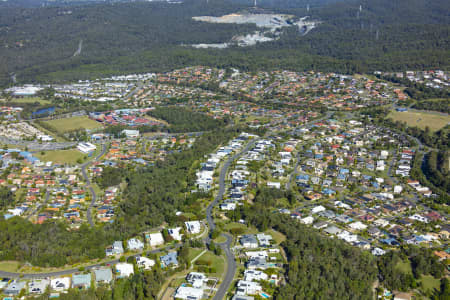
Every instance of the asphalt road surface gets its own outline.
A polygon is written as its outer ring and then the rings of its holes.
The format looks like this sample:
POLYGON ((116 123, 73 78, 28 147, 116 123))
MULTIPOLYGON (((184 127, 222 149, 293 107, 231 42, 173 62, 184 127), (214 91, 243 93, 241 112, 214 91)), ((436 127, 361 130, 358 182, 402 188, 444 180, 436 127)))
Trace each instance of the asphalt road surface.
MULTIPOLYGON (((227 238, 226 242, 219 244, 224 251, 226 255, 226 259, 227 269, 226 274, 224 279, 220 285, 218 290, 213 300, 225 299, 225 296, 233 280, 236 271, 236 267, 235 256, 231 250, 231 246, 233 239, 231 235, 223 233, 222 235, 227 238)), ((212 215, 212 211, 214 207, 221 201, 225 192, 225 179, 229 168, 232 162, 238 158, 244 153, 248 151, 255 143, 255 140, 251 140, 244 149, 227 160, 223 166, 220 172, 219 179, 219 189, 218 193, 213 202, 210 203, 206 210, 206 214, 208 225, 210 229, 210 233, 214 230, 216 226, 213 219, 212 215)), ((206 241, 208 244, 211 240, 209 235, 206 239, 206 241)))
MULTIPOLYGON (((92 186, 91 187, 91 182, 87 173, 86 168, 92 163, 90 162, 86 162, 88 163, 84 163, 81 167, 82 174, 86 182, 86 187, 89 188, 91 195, 91 201, 89 206, 87 210, 87 218, 90 225, 92 228, 95 224, 94 220, 93 222, 91 211, 96 201, 96 194, 92 186)), ((107 148, 105 144, 102 144, 102 150, 100 154, 96 157, 94 161, 98 161, 106 152, 107 148)))

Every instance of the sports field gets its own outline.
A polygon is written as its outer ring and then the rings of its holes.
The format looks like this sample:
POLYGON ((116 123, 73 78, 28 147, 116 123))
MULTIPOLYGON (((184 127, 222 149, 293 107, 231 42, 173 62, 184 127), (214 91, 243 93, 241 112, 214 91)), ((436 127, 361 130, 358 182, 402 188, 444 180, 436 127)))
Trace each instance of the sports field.
POLYGON ((86 116, 79 116, 75 117, 65 118, 46 121, 44 122, 48 124, 54 128, 60 133, 64 133, 79 129, 86 129, 90 130, 100 128, 102 127, 100 123, 90 119, 86 116))
POLYGON ((33 103, 38 102, 42 105, 50 104, 51 102, 52 101, 42 99, 38 97, 25 97, 23 98, 14 98, 10 101, 12 102, 15 103, 33 103))
POLYGON ((410 111, 403 112, 391 111, 388 116, 388 118, 392 118, 395 121, 399 121, 406 122, 408 126, 412 127, 416 126, 424 130, 427 125, 431 131, 437 131, 444 127, 450 123, 450 116, 448 115, 436 113, 431 113, 408 110, 410 111))
POLYGON ((85 155, 79 151, 74 149, 70 149, 68 150, 67 150, 44 151, 43 154, 39 152, 35 154, 41 161, 52 161, 53 163, 64 164, 76 164, 79 159, 83 159, 85 155))

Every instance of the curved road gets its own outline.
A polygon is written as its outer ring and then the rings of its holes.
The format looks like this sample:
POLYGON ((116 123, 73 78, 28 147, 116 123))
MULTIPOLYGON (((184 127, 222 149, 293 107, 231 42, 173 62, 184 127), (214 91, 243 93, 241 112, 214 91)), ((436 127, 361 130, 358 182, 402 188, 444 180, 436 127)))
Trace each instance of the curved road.
MULTIPOLYGON (((211 202, 207 208, 206 213, 206 218, 210 229, 210 233, 214 230, 216 226, 213 219, 212 215, 212 211, 214 207, 221 201, 225 192, 225 181, 228 170, 232 162, 238 158, 244 153, 248 151, 255 143, 256 138, 248 143, 246 147, 238 153, 228 159, 223 166, 220 172, 219 181, 219 191, 213 202, 211 202)), ((218 300, 225 299, 225 296, 233 280, 236 270, 236 266, 235 257, 231 250, 231 245, 233 241, 232 236, 224 233, 222 235, 226 237, 226 242, 219 244, 225 252, 227 260, 227 272, 224 279, 220 285, 218 291, 212 300, 218 300)), ((206 243, 210 243, 211 239, 210 235, 206 239, 206 243)))
MULTIPOLYGON (((91 182, 86 170, 87 166, 91 164, 92 160, 88 162, 84 163, 81 167, 82 174, 86 182, 86 188, 89 188, 91 195, 91 201, 89 206, 87 210, 87 218, 90 225, 92 228, 95 224, 95 223, 92 218, 91 210, 95 203, 96 199, 96 194, 92 186, 91 187, 91 182)), ((94 161, 98 161, 106 152, 107 147, 103 143, 102 146, 102 150, 100 154, 95 157, 94 161)))

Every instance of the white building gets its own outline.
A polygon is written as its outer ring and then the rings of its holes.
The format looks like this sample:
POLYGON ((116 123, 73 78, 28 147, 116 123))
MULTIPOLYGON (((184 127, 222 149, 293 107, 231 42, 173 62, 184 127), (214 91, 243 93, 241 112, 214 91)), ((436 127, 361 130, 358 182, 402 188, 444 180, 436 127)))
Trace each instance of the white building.
POLYGON ((174 228, 168 229, 168 234, 175 240, 180 241, 182 238, 182 234, 180 234, 181 229, 182 229, 181 227, 178 227, 174 228))
POLYGON ((66 290, 70 288, 71 280, 71 278, 69 277, 64 277, 60 278, 56 278, 51 280, 50 285, 52 290, 57 291, 62 291, 66 290))
POLYGON ((155 264, 155 260, 147 258, 148 257, 141 256, 137 256, 136 258, 136 262, 138 266, 143 268, 146 270, 151 269, 155 264))
POLYGON ((134 274, 134 268, 132 264, 126 263, 118 263, 115 268, 116 272, 116 276, 119 278, 129 277, 130 275, 134 274))
POLYGON ((237 289, 236 294, 239 295, 253 295, 261 292, 262 291, 262 287, 258 284, 260 283, 250 281, 240 280, 237 285, 237 289))
POLYGON ((96 150, 96 146, 90 143, 86 142, 82 142, 77 145, 77 149, 83 153, 88 153, 96 150))
POLYGON ((191 234, 196 234, 200 233, 201 227, 201 223, 198 221, 187 221, 189 222, 185 222, 185 224, 187 231, 191 234))
POLYGON ((201 289, 191 287, 181 286, 177 289, 175 296, 173 297, 176 299, 194 300, 198 300, 202 299, 203 295, 203 290, 201 289))
POLYGON ((139 131, 137 130, 128 130, 126 129, 122 131, 122 135, 123 134, 128 138, 138 138, 139 136, 139 131))
POLYGON ((156 233, 151 233, 147 235, 147 239, 151 247, 152 246, 156 246, 164 244, 164 239, 160 231, 156 233))
POLYGON ((127 243, 128 249, 134 251, 138 250, 142 250, 144 247, 144 243, 138 239, 137 238, 133 238, 127 241, 127 243))
POLYGON ((244 281, 253 281, 266 280, 268 279, 268 275, 265 273, 261 271, 257 270, 245 270, 244 273, 244 281))

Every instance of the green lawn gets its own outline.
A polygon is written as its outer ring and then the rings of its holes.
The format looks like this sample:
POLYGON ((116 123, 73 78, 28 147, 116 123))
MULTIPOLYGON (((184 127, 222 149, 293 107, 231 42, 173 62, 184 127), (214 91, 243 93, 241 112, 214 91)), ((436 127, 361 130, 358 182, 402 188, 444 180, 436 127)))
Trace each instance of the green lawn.
POLYGON ((0 261, 0 269, 1 271, 12 272, 17 272, 18 268, 19 270, 20 263, 16 261, 0 261))
POLYGON ((395 121, 399 121, 406 122, 408 126, 412 127, 416 126, 424 130, 427 125, 431 131, 437 131, 444 127, 450 123, 450 115, 444 115, 433 113, 422 112, 414 111, 400 112, 392 111, 388 114, 388 118, 391 118, 395 121))
POLYGON ((214 238, 214 242, 217 243, 222 243, 227 241, 225 240, 227 240, 225 236, 219 235, 215 240, 214 238))
POLYGON ((37 158, 38 158, 42 161, 51 161, 55 163, 62 164, 66 163, 71 164, 77 164, 77 160, 81 159, 82 161, 85 155, 86 154, 84 154, 77 150, 73 149, 68 149, 70 150, 60 150, 48 151, 44 151, 44 154, 41 154, 41 152, 39 152, 35 154, 37 158))
POLYGON ((95 121, 90 119, 86 116, 78 116, 76 117, 57 119, 44 122, 55 128, 59 133, 64 133, 79 129, 86 129, 91 130, 101 128, 102 126, 101 124, 95 121))
POLYGON ((26 97, 24 98, 15 98, 11 100, 11 102, 16 103, 33 103, 38 102, 42 105, 52 104, 51 103, 51 101, 42 99, 38 97, 26 97))
POLYGON ((246 225, 234 222, 233 222, 226 224, 224 228, 228 231, 231 231, 231 229, 236 228, 242 228, 244 231, 243 235, 244 234, 254 234, 258 233, 258 230, 256 228, 248 227, 246 225))
POLYGON ((204 249, 200 248, 191 248, 189 249, 188 260, 190 261, 199 255, 204 249))
POLYGON ((440 280, 433 277, 434 276, 428 275, 422 275, 419 281, 420 281, 422 285, 422 289, 425 291, 429 290, 433 291, 435 289, 440 289, 440 280))
POLYGON ((268 231, 267 230, 266 234, 270 234, 273 238, 276 244, 280 244, 282 242, 286 240, 286 237, 281 233, 272 229, 268 231))
POLYGON ((402 261, 398 263, 396 267, 398 269, 404 273, 407 274, 412 274, 412 270, 411 265, 409 261, 402 261))
POLYGON ((211 265, 210 267, 215 269, 217 273, 212 273, 219 277, 222 276, 222 275, 224 271, 224 258, 221 256, 216 256, 213 252, 209 251, 208 251, 200 257, 200 259, 208 261, 211 261, 211 265))

